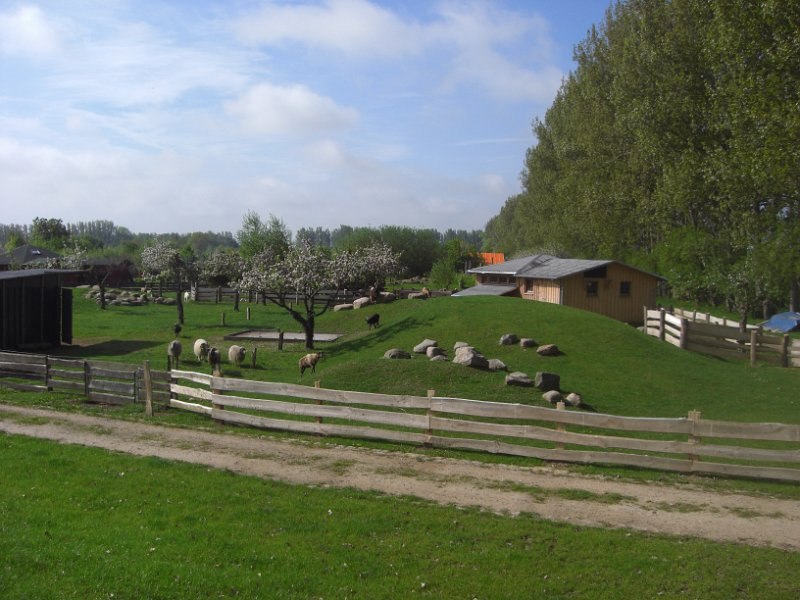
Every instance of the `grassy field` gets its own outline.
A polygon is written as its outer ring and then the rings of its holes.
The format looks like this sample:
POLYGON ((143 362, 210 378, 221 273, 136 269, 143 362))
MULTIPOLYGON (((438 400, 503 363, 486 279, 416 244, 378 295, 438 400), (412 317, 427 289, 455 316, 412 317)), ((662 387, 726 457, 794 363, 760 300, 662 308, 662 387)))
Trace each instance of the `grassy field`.
MULTIPOLYGON (((800 593, 795 574, 800 566, 800 553, 638 533, 556 525, 531 516, 507 517, 356 491, 294 487, 199 467, 140 458, 4 435, 0 439, 3 464, 0 488, 0 598, 521 598, 796 598, 800 593)), ((380 306, 381 328, 369 331, 363 319, 374 311, 330 312, 319 319, 317 331, 343 334, 338 342, 317 345, 327 354, 316 375, 324 387, 425 395, 430 388, 440 395, 545 405, 535 390, 504 386, 504 373, 488 373, 414 356, 409 362, 382 359, 387 348, 409 349, 426 337, 449 349, 457 341, 467 341, 490 358, 501 358, 511 370, 559 372, 564 390, 578 391, 600 412, 640 416, 682 416, 696 408, 706 417, 732 420, 798 422, 800 370, 724 362, 679 350, 624 325, 580 310, 503 298, 439 298, 427 301, 402 301, 380 306), (560 346, 565 355, 545 358, 520 348, 499 346, 500 335, 510 332, 560 346)), ((145 360, 162 369, 177 310, 168 306, 111 307, 104 312, 75 292, 75 346, 60 349, 63 355, 139 363, 145 360)), ((251 321, 228 305, 188 304, 182 336, 186 368, 209 372, 191 358, 191 342, 200 336, 227 350, 223 335, 247 329, 300 330, 286 314, 270 306, 251 306, 251 321)), ((275 342, 260 343, 256 368, 223 365, 224 374, 264 380, 300 382, 296 361, 305 351, 299 343, 277 351, 275 342)), ((14 393, 0 389, 0 400, 140 418, 140 408, 92 408, 61 394, 14 393)), ((693 479, 694 483, 798 498, 797 485, 693 479)), ((187 427, 202 426, 198 416, 159 413, 157 419, 187 427)), ((605 475, 683 480, 682 476, 605 469, 605 475)), ((521 459, 470 455, 474 459, 532 464, 521 459)))

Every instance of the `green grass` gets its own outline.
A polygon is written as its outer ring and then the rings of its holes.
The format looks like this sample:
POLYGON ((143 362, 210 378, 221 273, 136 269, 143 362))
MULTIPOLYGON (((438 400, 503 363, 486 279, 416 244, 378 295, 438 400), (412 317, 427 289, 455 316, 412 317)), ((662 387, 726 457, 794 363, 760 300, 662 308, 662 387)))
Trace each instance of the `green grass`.
POLYGON ((3 434, 0 445, 4 465, 0 490, 0 597, 45 599, 312 598, 509 598, 612 598, 794 599, 798 595, 795 573, 800 569, 800 553, 622 531, 568 526, 524 515, 516 518, 364 492, 292 486, 200 467, 3 434))

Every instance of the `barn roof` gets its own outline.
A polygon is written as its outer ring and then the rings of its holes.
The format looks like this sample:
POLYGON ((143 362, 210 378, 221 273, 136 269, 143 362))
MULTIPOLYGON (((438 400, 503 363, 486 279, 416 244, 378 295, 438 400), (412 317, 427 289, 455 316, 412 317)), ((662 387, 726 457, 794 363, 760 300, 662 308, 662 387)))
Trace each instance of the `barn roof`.
POLYGON ((15 265, 34 264, 39 262, 43 263, 47 258, 59 258, 59 254, 46 248, 27 244, 14 248, 14 249, 8 252, 0 253, 0 264, 9 265, 15 265))
POLYGON ((7 280, 38 277, 44 275, 65 275, 83 272, 79 270, 45 269, 23 269, 25 270, 4 271, 0 271, 0 280, 7 280))
MULTIPOLYGON (((467 272, 477 274, 488 274, 507 275, 524 278, 556 280, 584 272, 618 262, 613 260, 597 260, 561 258, 544 254, 537 254, 507 261, 503 263, 488 265, 471 269, 467 272)), ((638 271, 645 272, 635 267, 625 266, 638 271)), ((647 273, 662 280, 657 274, 647 273)))
POLYGON ((517 290, 516 286, 492 285, 476 285, 452 294, 453 297, 476 296, 499 296, 511 293, 517 290))

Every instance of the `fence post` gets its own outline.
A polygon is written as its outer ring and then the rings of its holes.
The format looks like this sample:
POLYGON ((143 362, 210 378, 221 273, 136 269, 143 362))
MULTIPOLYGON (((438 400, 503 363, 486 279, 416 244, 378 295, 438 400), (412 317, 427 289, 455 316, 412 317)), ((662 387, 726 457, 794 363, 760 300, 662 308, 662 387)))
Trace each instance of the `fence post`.
POLYGON ((784 368, 789 366, 789 358, 790 336, 784 333, 782 346, 781 351, 781 364, 784 368))
POLYGON ((251 356, 251 368, 255 368, 256 367, 257 355, 257 349, 258 348, 254 347, 251 356))
MULTIPOLYGON (((688 438, 688 443, 692 445, 698 444, 701 440, 700 438, 695 435, 695 429, 697 424, 701 418, 701 411, 693 410, 688 412, 688 418, 692 425, 688 438)), ((698 456, 690 453, 686 456, 692 463, 699 460, 698 456)))
MULTIPOLYGON (((214 380, 219 377, 219 371, 215 370, 212 374, 211 389, 211 393, 217 396, 223 396, 223 390, 214 387, 215 382, 214 380)), ((216 402, 216 399, 212 399, 212 419, 213 417, 213 410, 224 410, 225 406, 222 404, 216 402)))
POLYGON ((88 361, 84 361, 84 393, 87 399, 91 398, 90 397, 91 385, 91 369, 90 365, 88 361))
POLYGON ((284 332, 281 330, 279 330, 278 335, 278 350, 281 351, 283 350, 284 340, 284 332))
MULTIPOLYGON (((319 380, 315 380, 314 385, 315 389, 321 389, 321 383, 319 380)), ((320 416, 316 416, 315 420, 317 424, 322 424, 324 419, 320 416)), ((315 404, 320 405, 320 406, 324 404, 324 400, 317 399, 315 404)), ((318 435, 322 435, 321 432, 317 432, 318 435)))
POLYGON ((757 358, 757 344, 758 330, 754 329, 750 331, 750 365, 755 367, 757 358))
MULTIPOLYGON (((563 412, 566 408, 564 401, 559 401, 556 405, 556 409, 563 412)), ((566 432, 566 428, 564 424, 559 422, 556 426, 556 431, 561 432, 566 432)), ((563 442, 559 442, 555 445, 557 450, 564 450, 565 446, 563 442)), ((662 317, 663 319, 663 309, 661 309, 662 317)))
POLYGON ((251 310, 249 306, 246 309, 246 320, 249 321, 251 320, 251 310))
POLYGON ((225 312, 222 312, 221 315, 221 325, 224 326, 225 326, 225 312))
POLYGON ((424 433, 428 436, 428 440, 423 444, 426 446, 431 446, 432 444, 431 438, 433 434, 432 421, 433 416, 432 403, 432 399, 435 395, 435 390, 431 389, 427 389, 428 406, 427 415, 428 423, 428 427, 424 433))
POLYGON ((152 383, 150 365, 149 360, 145 360, 143 367, 143 376, 145 391, 145 412, 146 416, 151 417, 153 416, 153 408, 152 403, 153 399, 152 390, 152 383))
POLYGON ((661 341, 665 341, 665 314, 666 312, 664 308, 659 309, 659 338, 661 341))
POLYGON ((50 359, 49 355, 45 355, 45 372, 44 377, 45 381, 44 382, 48 392, 54 391, 51 383, 51 375, 50 371, 51 367, 50 359))
POLYGON ((689 327, 690 327, 688 319, 682 318, 680 322, 681 323, 680 330, 679 347, 684 350, 687 348, 689 337, 689 327))

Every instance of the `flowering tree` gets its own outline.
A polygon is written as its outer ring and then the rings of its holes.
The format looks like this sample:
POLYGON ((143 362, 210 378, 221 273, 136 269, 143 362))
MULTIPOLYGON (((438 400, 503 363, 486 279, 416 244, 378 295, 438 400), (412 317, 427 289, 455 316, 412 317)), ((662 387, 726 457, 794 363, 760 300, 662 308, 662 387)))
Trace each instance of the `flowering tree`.
POLYGON ((163 282, 173 279, 177 282, 177 293, 176 298, 178 317, 178 321, 182 326, 184 322, 184 311, 182 294, 183 290, 183 279, 188 276, 189 266, 177 249, 167 242, 157 238, 152 244, 144 248, 141 255, 143 273, 146 280, 163 282))
POLYGON ((339 291, 352 284, 372 279, 381 280, 399 270, 399 255, 394 254, 386 245, 378 244, 364 248, 331 254, 328 250, 313 245, 305 239, 290 247, 282 259, 275 259, 273 253, 268 250, 255 255, 246 268, 238 287, 243 290, 270 292, 264 295, 271 302, 289 312, 294 319, 303 326, 305 337, 305 348, 314 349, 315 319, 328 310, 339 291), (323 291, 328 297, 320 302, 323 291), (331 297, 328 292, 335 292, 331 297))

